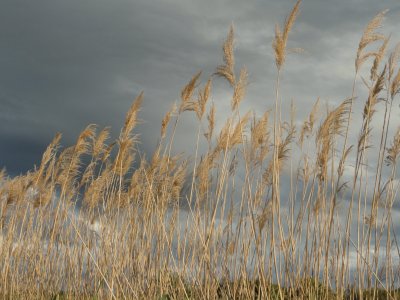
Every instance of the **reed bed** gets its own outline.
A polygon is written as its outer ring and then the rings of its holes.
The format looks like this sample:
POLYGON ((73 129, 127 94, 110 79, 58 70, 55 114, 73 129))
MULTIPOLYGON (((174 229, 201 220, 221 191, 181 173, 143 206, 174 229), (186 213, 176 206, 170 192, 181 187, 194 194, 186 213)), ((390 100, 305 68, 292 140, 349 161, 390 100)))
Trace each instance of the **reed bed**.
POLYGON ((380 13, 366 26, 355 55, 354 83, 348 98, 327 109, 318 99, 300 127, 295 121, 293 104, 291 117, 285 121, 283 111, 288 101, 281 97, 281 77, 285 69, 286 55, 294 50, 287 48, 289 36, 297 18, 301 1, 298 1, 282 26, 277 25, 272 45, 276 64, 275 100, 265 106, 265 112, 244 112, 240 108, 245 99, 248 82, 248 70, 236 66, 234 56, 234 30, 232 26, 223 45, 223 62, 207 79, 200 71, 181 89, 181 100, 168 111, 160 123, 160 134, 154 153, 145 155, 139 148, 140 136, 135 131, 144 94, 138 94, 127 114, 118 138, 112 143, 109 128, 101 129, 92 124, 83 130, 73 146, 61 147, 61 134, 57 134, 44 152, 40 165, 23 175, 10 179, 4 170, 0 174, 0 296, 9 299, 47 298, 52 299, 381 299, 400 299, 400 250, 397 237, 398 199, 399 183, 397 167, 400 150, 400 130, 393 114, 400 89, 399 45, 389 52, 389 37, 379 32, 386 11, 380 13), (190 114, 199 122, 192 155, 174 153, 175 130, 182 125, 182 114, 190 114), (212 98, 213 83, 217 80, 226 81, 231 89, 231 112, 220 127, 212 98), (357 124, 352 121, 357 113, 363 120, 357 124), (367 93, 366 99, 356 98, 359 93, 367 93), (351 138, 355 129, 359 133, 356 139, 351 138), (358 90, 360 81, 364 84, 362 92, 358 90))

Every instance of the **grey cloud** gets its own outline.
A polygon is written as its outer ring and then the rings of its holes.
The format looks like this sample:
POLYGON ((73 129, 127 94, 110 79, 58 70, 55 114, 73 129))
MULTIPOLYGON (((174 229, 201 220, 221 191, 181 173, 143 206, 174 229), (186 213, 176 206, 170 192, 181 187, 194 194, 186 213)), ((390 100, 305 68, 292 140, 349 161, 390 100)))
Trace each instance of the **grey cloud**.
MULTIPOLYGON (((103 126, 112 125, 114 138, 123 124, 124 116, 134 98, 142 89, 146 93, 141 118, 145 121, 138 129, 142 136, 142 148, 149 151, 156 143, 162 116, 179 97, 180 90, 196 71, 203 70, 202 80, 206 80, 222 60, 221 45, 232 21, 236 29, 236 51, 237 69, 245 65, 251 74, 248 96, 243 103, 243 109, 265 110, 271 106, 274 91, 275 68, 271 44, 275 22, 281 23, 295 1, 180 1, 176 0, 160 1, 129 0, 113 1, 34 1, 5 0, 0 13, 0 120, 2 124, 0 131, 2 161, 10 170, 23 171, 37 163, 36 146, 21 142, 34 136, 43 149, 57 131, 64 132, 63 145, 71 144, 83 128, 91 122, 103 126), (16 148, 33 149, 20 152, 20 160, 26 162, 17 164, 13 153, 16 148), (14 134, 19 138, 9 139, 14 134)), ((393 34, 393 40, 400 40, 395 30, 400 10, 396 0, 374 1, 322 1, 312 0, 303 2, 298 21, 290 37, 290 47, 301 47, 307 50, 305 54, 290 56, 283 75, 283 96, 288 104, 293 97, 298 107, 298 117, 302 120, 307 116, 308 109, 318 96, 327 101, 339 101, 350 94, 352 67, 357 44, 363 28, 374 15, 385 8, 390 8, 385 25, 393 34)), ((176 149, 187 149, 187 142, 196 130, 195 118, 187 117, 176 141, 176 149)), ((219 81, 214 84, 214 101, 221 112, 229 105, 229 86, 219 81)))

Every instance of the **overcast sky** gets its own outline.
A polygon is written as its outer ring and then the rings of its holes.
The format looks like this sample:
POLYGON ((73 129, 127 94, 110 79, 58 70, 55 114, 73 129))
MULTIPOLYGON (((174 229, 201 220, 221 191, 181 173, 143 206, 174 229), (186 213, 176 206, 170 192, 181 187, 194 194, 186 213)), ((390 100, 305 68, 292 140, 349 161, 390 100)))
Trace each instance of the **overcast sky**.
MULTIPOLYGON (((95 123, 104 126, 112 126, 115 138, 123 123, 125 114, 136 95, 143 90, 145 95, 141 118, 144 122, 139 129, 142 136, 142 146, 145 151, 153 148, 157 141, 162 116, 179 97, 181 89, 195 72, 203 70, 202 81, 208 77, 222 61, 221 46, 231 23, 235 25, 236 37, 235 43, 237 67, 245 65, 250 73, 250 83, 247 96, 243 103, 243 109, 253 109, 261 113, 272 106, 274 89, 275 67, 271 45, 275 23, 282 23, 294 4, 293 0, 266 1, 218 0, 185 1, 181 0, 53 0, 43 1, 1 0, 0 16, 0 166, 5 166, 10 174, 18 174, 31 168, 40 161, 41 154, 56 132, 63 132, 63 145, 71 145, 85 125, 95 123)), ((364 27, 372 17, 380 11, 389 8, 382 32, 392 35, 391 49, 395 42, 399 42, 400 4, 399 0, 336 0, 332 1, 304 0, 295 26, 289 38, 290 47, 302 47, 306 53, 289 56, 283 77, 283 99, 294 99, 298 110, 298 118, 304 120, 317 96, 326 103, 336 103, 350 95, 356 49, 364 27)), ((228 86, 220 79, 214 86, 213 99, 221 113, 229 106, 228 86)), ((195 125, 189 117, 179 131, 177 144, 185 150, 185 140, 194 135, 195 125)), ((394 120, 400 120, 397 113, 394 120)))

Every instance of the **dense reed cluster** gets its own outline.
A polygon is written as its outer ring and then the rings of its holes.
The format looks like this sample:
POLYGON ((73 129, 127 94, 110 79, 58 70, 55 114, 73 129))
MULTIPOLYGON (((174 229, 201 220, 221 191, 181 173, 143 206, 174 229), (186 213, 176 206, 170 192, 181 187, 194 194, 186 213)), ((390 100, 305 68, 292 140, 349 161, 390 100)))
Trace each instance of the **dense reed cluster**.
POLYGON ((294 106, 291 120, 283 120, 280 79, 285 67, 288 38, 299 12, 299 0, 281 28, 277 24, 272 45, 277 69, 274 105, 259 115, 252 111, 243 114, 239 108, 247 95, 248 75, 246 68, 236 68, 234 56, 234 31, 232 26, 223 45, 223 63, 202 83, 202 72, 195 74, 181 91, 181 102, 173 106, 161 121, 160 135, 154 153, 145 155, 138 149, 139 137, 135 130, 144 94, 137 95, 128 113, 118 138, 111 143, 109 128, 100 129, 91 124, 81 132, 74 146, 60 147, 61 134, 57 134, 44 153, 40 164, 27 174, 11 178, 2 170, 0 177, 0 297, 15 299, 49 298, 174 299, 400 299, 400 250, 397 239, 398 228, 393 215, 398 212, 399 181, 397 168, 400 150, 400 129, 395 130, 392 113, 400 90, 399 45, 389 52, 389 37, 378 32, 386 12, 379 13, 366 27, 356 52, 353 88, 346 99, 324 111, 318 99, 300 127, 294 120, 294 106), (191 113, 198 121, 197 137, 193 155, 173 153, 176 129, 182 124, 182 115, 191 113), (215 80, 226 80, 231 89, 231 111, 218 133, 215 107, 212 101, 212 87, 215 80), (353 115, 358 113, 362 120, 357 140, 350 140, 353 115), (364 83, 367 99, 356 98, 359 81, 364 83), (355 111, 356 103, 364 103, 363 111, 355 111), (364 77, 366 67, 370 69, 369 79, 364 77), (382 118, 374 121, 377 112, 381 112, 382 118))

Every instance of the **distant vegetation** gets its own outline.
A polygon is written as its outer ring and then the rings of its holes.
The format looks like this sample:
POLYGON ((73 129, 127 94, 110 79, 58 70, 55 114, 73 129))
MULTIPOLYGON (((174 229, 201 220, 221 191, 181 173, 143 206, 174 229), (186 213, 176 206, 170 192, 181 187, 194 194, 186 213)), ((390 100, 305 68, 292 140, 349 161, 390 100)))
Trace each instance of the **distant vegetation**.
POLYGON ((393 216, 399 189, 397 169, 400 146, 400 130, 392 130, 399 120, 393 121, 392 110, 400 89, 399 46, 388 52, 389 37, 378 32, 386 12, 379 13, 366 27, 356 52, 353 88, 348 97, 334 107, 322 110, 317 100, 301 127, 294 120, 294 105, 291 119, 284 121, 282 112, 281 75, 285 70, 285 58, 292 50, 287 48, 288 38, 299 11, 299 0, 282 26, 276 26, 273 47, 277 71, 274 106, 257 116, 254 112, 242 113, 240 109, 249 82, 246 68, 236 69, 234 57, 234 29, 230 29, 223 46, 223 62, 205 82, 200 83, 201 73, 197 73, 181 91, 181 102, 169 110, 162 120, 157 147, 152 155, 146 156, 138 150, 139 137, 134 131, 144 95, 138 94, 127 115, 117 141, 109 143, 109 130, 90 125, 82 131, 74 146, 60 148, 61 135, 57 134, 44 153, 40 164, 27 174, 10 179, 3 170, 0 176, 0 296, 11 299, 47 298, 52 299, 186 299, 362 299, 367 298, 398 299, 400 251, 393 216), (197 141, 191 154, 175 154, 173 150, 176 128, 182 126, 181 115, 190 113, 198 120, 197 141), (216 124, 216 108, 210 99, 214 80, 226 80, 232 89, 231 112, 220 130, 216 124), (359 81, 365 84, 366 99, 355 98, 359 81), (354 113, 362 116, 361 128, 356 128, 351 120, 354 113), (365 103, 363 111, 353 111, 355 101, 365 103), (358 139, 351 142, 349 129, 359 131, 358 139), (383 117, 377 121, 373 119, 380 110, 383 117), (379 143, 372 148, 372 134, 379 143), (363 73, 370 68, 369 77, 363 73))

